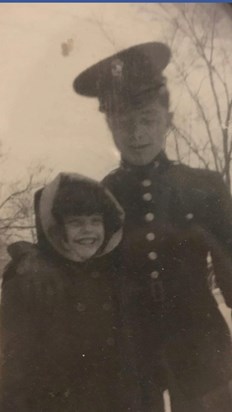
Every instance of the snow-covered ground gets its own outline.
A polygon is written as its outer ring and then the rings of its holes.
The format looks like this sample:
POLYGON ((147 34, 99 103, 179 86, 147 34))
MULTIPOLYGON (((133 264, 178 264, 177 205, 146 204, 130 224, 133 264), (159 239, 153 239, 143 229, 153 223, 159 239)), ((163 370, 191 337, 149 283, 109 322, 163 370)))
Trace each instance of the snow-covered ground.
POLYGON ((218 304, 218 306, 228 325, 230 331, 232 336, 232 324, 231 313, 231 309, 226 306, 224 299, 220 291, 220 289, 215 289, 213 294, 218 304))
MULTIPOLYGON (((226 306, 224 299, 220 291, 220 289, 215 289, 213 294, 218 304, 218 306, 228 325, 230 331, 232 336, 232 326, 231 313, 231 309, 226 306)), ((164 392, 165 412, 171 412, 171 408, 169 395, 168 391, 166 391, 164 392)))

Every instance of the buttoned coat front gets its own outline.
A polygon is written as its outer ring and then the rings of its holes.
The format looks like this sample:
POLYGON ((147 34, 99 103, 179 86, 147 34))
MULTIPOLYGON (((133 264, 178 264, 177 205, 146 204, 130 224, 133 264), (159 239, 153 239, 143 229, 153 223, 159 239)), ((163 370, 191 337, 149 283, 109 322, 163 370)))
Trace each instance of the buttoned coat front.
POLYGON ((162 152, 150 165, 143 167, 131 167, 124 164, 105 178, 104 183, 112 192, 124 208, 126 216, 124 236, 119 258, 122 273, 121 294, 121 301, 124 306, 124 322, 126 339, 129 347, 127 354, 132 366, 136 369, 141 384, 151 393, 154 382, 162 387, 171 389, 173 381, 180 392, 188 399, 199 397, 228 381, 231 377, 231 343, 228 329, 208 286, 207 258, 212 257, 217 282, 222 291, 228 306, 232 307, 232 272, 231 267, 232 245, 232 205, 230 197, 219 174, 211 171, 195 169, 169 161, 162 152))

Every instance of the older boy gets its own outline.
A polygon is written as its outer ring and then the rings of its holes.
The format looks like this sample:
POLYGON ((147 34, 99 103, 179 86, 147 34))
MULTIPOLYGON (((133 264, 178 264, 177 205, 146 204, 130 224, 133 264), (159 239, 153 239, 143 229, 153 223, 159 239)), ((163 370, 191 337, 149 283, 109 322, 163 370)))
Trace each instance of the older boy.
POLYGON ((125 233, 121 256, 125 275, 124 298, 126 308, 125 313, 129 316, 133 339, 127 336, 135 351, 128 352, 137 368, 139 380, 144 394, 142 411, 162 411, 162 388, 168 387, 172 400, 172 412, 199 412, 203 411, 218 412, 231 412, 232 406, 228 385, 232 375, 231 344, 228 330, 208 289, 207 282, 207 254, 212 253, 218 283, 223 293, 228 306, 232 308, 232 273, 231 266, 232 244, 232 206, 230 196, 219 174, 212 171, 195 169, 169 161, 163 150, 171 119, 169 108, 169 95, 163 71, 169 62, 171 53, 167 45, 155 42, 150 42, 126 49, 88 68, 74 80, 74 90, 82 95, 99 99, 100 111, 104 113, 115 143, 121 155, 121 166, 105 178, 104 183, 114 194, 126 212, 125 233), (154 387, 160 387, 160 400, 154 397, 154 387))

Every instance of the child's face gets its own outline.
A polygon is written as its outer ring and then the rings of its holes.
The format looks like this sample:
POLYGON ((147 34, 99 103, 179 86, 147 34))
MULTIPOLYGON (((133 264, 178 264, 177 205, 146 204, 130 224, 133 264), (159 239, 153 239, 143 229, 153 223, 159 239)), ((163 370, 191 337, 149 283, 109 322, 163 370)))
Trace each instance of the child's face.
POLYGON ((66 243, 72 254, 78 258, 78 260, 85 260, 90 258, 96 253, 103 243, 105 234, 103 218, 100 214, 94 214, 89 216, 86 215, 70 216, 64 218, 64 224, 66 239, 66 243))

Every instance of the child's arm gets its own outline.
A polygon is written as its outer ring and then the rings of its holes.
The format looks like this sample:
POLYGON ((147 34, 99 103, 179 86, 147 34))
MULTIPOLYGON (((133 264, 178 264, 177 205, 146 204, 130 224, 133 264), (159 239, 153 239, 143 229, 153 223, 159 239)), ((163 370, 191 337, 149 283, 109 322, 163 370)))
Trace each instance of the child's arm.
POLYGON ((1 391, 1 410, 12 411, 14 410, 20 412, 27 411, 27 403, 32 395, 35 382, 35 374, 33 377, 33 369, 35 369, 35 354, 37 350, 35 345, 36 327, 34 323, 33 298, 28 289, 27 284, 15 271, 14 265, 12 262, 8 267, 4 274, 2 289, 1 310, 1 391))
POLYGON ((4 274, 2 287, 1 312, 1 392, 0 397, 1 401, 0 410, 7 411, 28 412, 41 410, 45 410, 50 401, 49 394, 52 390, 52 375, 50 376, 48 351, 49 337, 49 332, 51 329, 54 291, 48 271, 37 271, 37 279, 29 269, 21 273, 16 272, 20 261, 16 263, 11 262, 6 269, 4 274), (47 387, 44 386, 44 380, 45 376, 47 380, 47 387))

